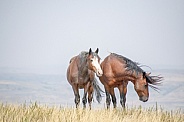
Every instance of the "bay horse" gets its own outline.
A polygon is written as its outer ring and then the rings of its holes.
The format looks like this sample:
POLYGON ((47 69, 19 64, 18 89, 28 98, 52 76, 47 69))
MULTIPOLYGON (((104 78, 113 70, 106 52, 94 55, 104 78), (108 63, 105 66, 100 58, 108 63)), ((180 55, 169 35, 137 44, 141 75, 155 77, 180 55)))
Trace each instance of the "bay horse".
POLYGON ((123 108, 125 108, 126 96, 127 91, 127 87, 128 81, 130 81, 134 84, 134 88, 137 93, 139 97, 139 100, 145 102, 147 101, 149 97, 149 93, 148 86, 156 90, 158 90, 158 88, 154 85, 157 85, 161 83, 162 77, 158 76, 150 76, 150 73, 147 73, 141 69, 138 63, 134 62, 127 58, 123 56, 113 53, 112 53, 108 56, 107 56, 101 64, 102 72, 103 70, 103 75, 100 77, 99 78, 101 82, 104 86, 106 94, 106 100, 107 110, 110 106, 111 98, 113 98, 112 99, 114 109, 115 107, 116 109, 116 99, 114 91, 115 86, 116 87, 119 89, 120 97, 120 103, 123 108))
POLYGON ((84 94, 82 100, 84 109, 86 106, 87 101, 86 97, 88 93, 88 101, 90 109, 91 109, 91 104, 93 97, 93 91, 95 91, 96 98, 99 103, 101 100, 101 93, 102 91, 97 82, 97 80, 95 77, 95 72, 98 77, 103 75, 101 74, 103 74, 102 70, 100 66, 100 58, 98 55, 99 49, 97 48, 95 52, 92 52, 91 48, 90 47, 89 52, 83 51, 78 55, 71 58, 70 63, 67 70, 67 79, 70 84, 72 87, 74 93, 75 99, 74 99, 76 106, 76 108, 78 108, 80 101, 79 89, 84 89, 84 94))

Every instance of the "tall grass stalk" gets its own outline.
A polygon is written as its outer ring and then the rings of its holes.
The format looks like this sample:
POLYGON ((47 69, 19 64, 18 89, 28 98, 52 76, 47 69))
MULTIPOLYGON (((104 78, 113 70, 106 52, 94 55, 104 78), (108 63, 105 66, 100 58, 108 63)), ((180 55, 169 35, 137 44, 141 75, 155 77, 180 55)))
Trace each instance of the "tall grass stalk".
POLYGON ((93 108, 92 110, 79 108, 80 109, 76 109, 71 107, 55 107, 57 106, 50 107, 46 105, 39 105, 36 103, 34 103, 30 105, 12 105, 4 104, 0 103, 0 122, 184 122, 184 114, 180 111, 165 111, 157 106, 148 108, 145 109, 140 106, 141 107, 135 107, 129 108, 127 107, 124 111, 122 108, 112 109, 108 110, 104 108, 93 108))

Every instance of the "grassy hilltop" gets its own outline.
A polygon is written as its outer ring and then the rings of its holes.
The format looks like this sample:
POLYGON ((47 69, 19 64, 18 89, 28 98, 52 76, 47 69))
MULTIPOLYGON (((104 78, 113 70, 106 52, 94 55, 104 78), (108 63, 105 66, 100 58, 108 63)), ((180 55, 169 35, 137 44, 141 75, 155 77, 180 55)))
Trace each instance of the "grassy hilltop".
POLYGON ((0 121, 3 122, 69 122, 121 122, 184 122, 184 115, 182 112, 178 111, 164 111, 163 109, 155 107, 144 109, 140 107, 128 108, 125 109, 127 110, 122 110, 121 108, 108 110, 104 108, 92 108, 92 110, 86 109, 85 110, 81 108, 77 109, 69 107, 50 107, 46 105, 39 105, 36 103, 33 104, 28 106, 24 104, 22 105, 14 105, 0 104, 0 121))

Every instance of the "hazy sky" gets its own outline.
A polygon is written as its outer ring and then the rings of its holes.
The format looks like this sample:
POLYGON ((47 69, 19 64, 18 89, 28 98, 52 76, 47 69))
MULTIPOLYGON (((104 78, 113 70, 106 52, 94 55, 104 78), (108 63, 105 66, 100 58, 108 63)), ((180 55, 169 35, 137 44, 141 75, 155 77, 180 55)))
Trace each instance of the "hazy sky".
POLYGON ((100 49, 99 54, 103 60, 109 53, 107 52, 116 52, 142 64, 145 64, 151 67, 164 67, 171 68, 175 67, 184 69, 184 1, 182 0, 132 0, 74 0, 0 0, 0 67, 10 67, 33 68, 37 69, 50 67, 59 71, 66 71, 66 68, 71 57, 78 54, 83 50, 89 50, 90 46, 95 51, 97 47, 100 49))

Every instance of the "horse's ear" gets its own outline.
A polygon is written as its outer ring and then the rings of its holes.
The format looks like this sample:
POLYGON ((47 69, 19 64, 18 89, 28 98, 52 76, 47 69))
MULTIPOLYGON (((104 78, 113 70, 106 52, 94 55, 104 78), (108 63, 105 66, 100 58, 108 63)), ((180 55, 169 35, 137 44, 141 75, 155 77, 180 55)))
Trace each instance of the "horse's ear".
POLYGON ((91 47, 89 50, 89 55, 93 54, 92 53, 91 47))
POLYGON ((147 77, 146 76, 146 72, 143 72, 143 78, 147 77))
POLYGON ((97 55, 99 51, 98 47, 95 52, 97 55))

